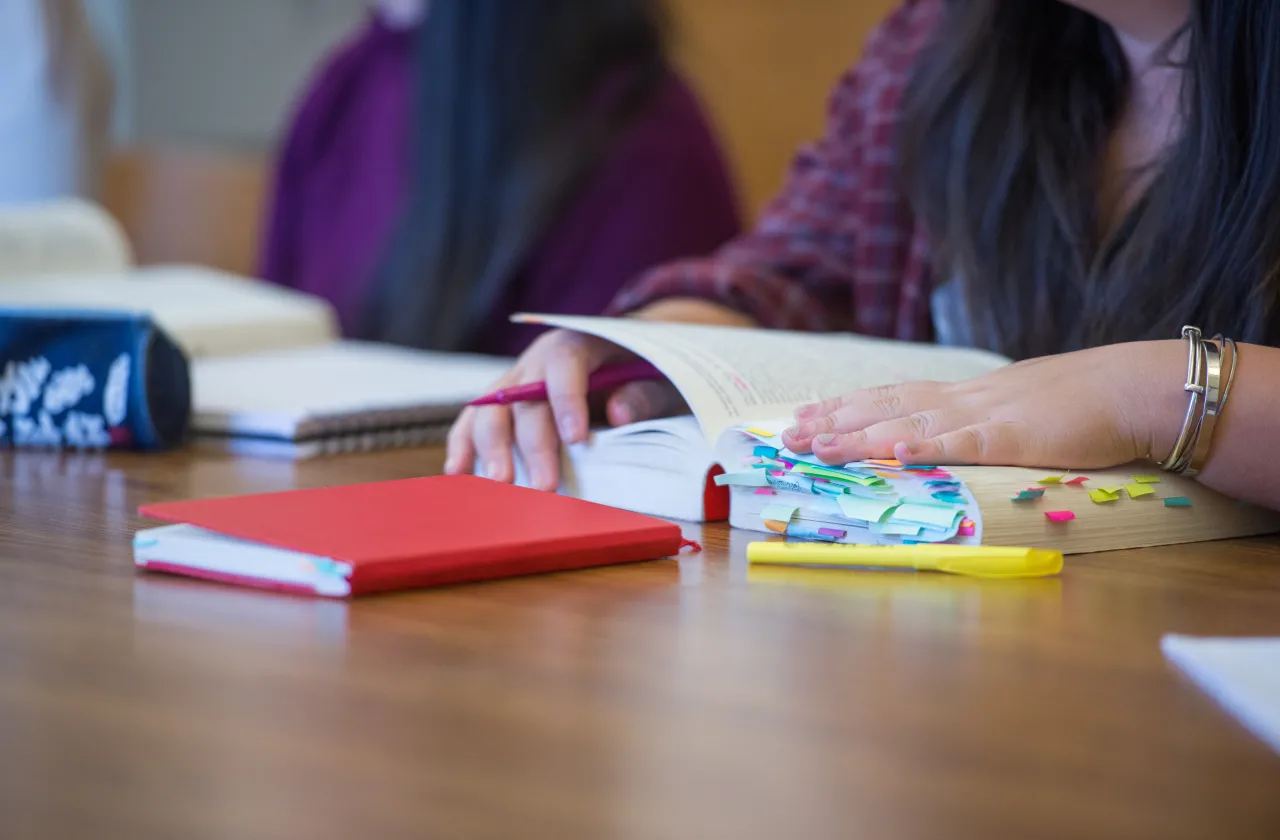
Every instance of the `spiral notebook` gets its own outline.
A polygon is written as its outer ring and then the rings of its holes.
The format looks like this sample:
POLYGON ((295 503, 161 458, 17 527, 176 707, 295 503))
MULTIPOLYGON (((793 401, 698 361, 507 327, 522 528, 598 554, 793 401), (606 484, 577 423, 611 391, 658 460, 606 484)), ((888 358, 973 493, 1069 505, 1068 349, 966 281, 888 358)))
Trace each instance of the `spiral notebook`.
POLYGON ((510 359, 475 355, 426 352, 372 343, 343 341, 241 357, 216 357, 196 360, 191 371, 195 414, 192 425, 198 444, 250 455, 287 458, 307 458, 325 454, 413 446, 440 440, 464 404, 481 395, 512 364, 510 359))

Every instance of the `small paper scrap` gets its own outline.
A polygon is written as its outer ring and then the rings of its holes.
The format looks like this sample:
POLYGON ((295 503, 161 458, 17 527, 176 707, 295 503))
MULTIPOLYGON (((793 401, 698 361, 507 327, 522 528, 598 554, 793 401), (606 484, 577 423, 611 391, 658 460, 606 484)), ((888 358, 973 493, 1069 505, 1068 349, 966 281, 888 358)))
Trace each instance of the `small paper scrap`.
POLYGON ((1082 485, 1090 480, 1086 477, 1082 476, 1078 476, 1062 482, 1064 485, 1077 486, 1082 485))
POLYGON ((1062 523, 1074 520, 1076 517, 1074 513, 1070 511, 1050 511, 1045 513, 1046 518, 1052 522, 1058 523, 1062 523))
POLYGON ((1185 497, 1168 497, 1163 500, 1165 507, 1176 508, 1188 508, 1192 506, 1192 503, 1190 499, 1185 497))
POLYGON ((1156 484, 1161 483, 1161 479, 1159 476, 1149 475, 1141 475, 1139 476, 1132 476, 1132 482, 1139 484, 1156 484))
POLYGON ((1118 489, 1114 490, 1106 489, 1098 489, 1090 492, 1090 497, 1092 501, 1098 504, 1103 504, 1117 501, 1120 497, 1118 489))
POLYGON ((1044 485, 1057 485, 1061 483, 1065 477, 1064 475, 1058 475, 1054 476, 1046 476, 1038 480, 1038 483, 1044 485))
POLYGON ((1011 501, 1018 502, 1034 501, 1042 498, 1045 492, 1044 488, 1029 488, 1019 492, 1011 498, 1011 501))
POLYGON ((765 495, 772 496, 776 495, 776 491, 772 489, 768 488, 758 488, 754 491, 756 495, 765 495))
POLYGON ((776 448, 761 445, 754 448, 753 452, 753 456, 771 459, 776 459, 779 453, 776 448))
POLYGON ((778 435, 770 431, 752 427, 742 429, 742 431, 763 441, 768 441, 777 438, 778 435))
POLYGON ((1138 484, 1137 483, 1127 485, 1124 487, 1130 498, 1138 498, 1146 496, 1153 495, 1155 491, 1152 487, 1146 484, 1138 484))

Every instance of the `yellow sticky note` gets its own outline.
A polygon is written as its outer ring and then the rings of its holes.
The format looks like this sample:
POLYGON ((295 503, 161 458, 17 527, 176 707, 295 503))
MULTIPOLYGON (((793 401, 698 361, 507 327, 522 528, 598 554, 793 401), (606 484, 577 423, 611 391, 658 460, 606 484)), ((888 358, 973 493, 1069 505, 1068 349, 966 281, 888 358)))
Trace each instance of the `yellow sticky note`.
POLYGON ((1144 484, 1138 484, 1137 483, 1127 485, 1124 487, 1130 498, 1138 498, 1144 496, 1153 495, 1155 491, 1151 486, 1144 484))
POLYGON ((1161 482, 1160 476, 1148 475, 1141 475, 1139 476, 1133 476, 1132 479, 1134 483, 1146 485, 1147 484, 1157 484, 1161 482))
POLYGON ((1115 495, 1118 497, 1121 492, 1124 488, 1121 486, 1115 486, 1111 487, 1100 488, 1105 492, 1109 494, 1115 495))
POLYGON ((1038 483, 1044 485, 1059 485, 1065 476, 1059 475, 1057 476, 1047 476, 1039 479, 1038 483))
POLYGON ((1092 501, 1098 504, 1103 504, 1119 500, 1119 490, 1115 491, 1104 489, 1090 490, 1090 497, 1092 501))
POLYGON ((770 438, 776 437, 777 435, 771 431, 754 428, 746 428, 744 431, 750 434, 761 437, 770 438))

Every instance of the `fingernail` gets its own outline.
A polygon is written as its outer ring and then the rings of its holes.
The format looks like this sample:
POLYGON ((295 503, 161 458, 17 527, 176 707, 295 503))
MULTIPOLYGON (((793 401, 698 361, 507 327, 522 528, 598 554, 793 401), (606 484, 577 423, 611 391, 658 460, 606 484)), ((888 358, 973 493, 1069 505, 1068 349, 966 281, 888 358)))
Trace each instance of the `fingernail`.
POLYGON ((832 434, 826 434, 817 437, 815 440, 816 443, 823 446, 828 446, 833 444, 837 441, 837 436, 832 434))
POLYGON ((792 426, 784 431, 784 434, 790 437, 795 438, 800 438, 800 426, 792 426))
POLYGON ((908 455, 918 455, 922 450, 921 444, 914 442, 902 442, 900 445, 908 455))
POLYGON ((561 438, 564 442, 570 442, 577 439, 578 425, 575 416, 566 415, 558 419, 558 426, 561 438))

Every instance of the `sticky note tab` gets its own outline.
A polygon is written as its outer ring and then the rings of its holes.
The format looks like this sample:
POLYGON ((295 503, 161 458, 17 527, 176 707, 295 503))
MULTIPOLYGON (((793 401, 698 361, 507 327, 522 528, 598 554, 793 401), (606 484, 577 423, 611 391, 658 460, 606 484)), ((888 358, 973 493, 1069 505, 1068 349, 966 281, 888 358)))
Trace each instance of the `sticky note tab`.
POLYGON ((976 536, 976 523, 968 519, 963 519, 956 535, 964 537, 971 537, 976 536))
POLYGON ((756 446, 753 450, 753 455, 759 457, 771 459, 776 459, 780 450, 775 448, 761 445, 762 446, 756 446))
POLYGON ((1132 476, 1132 482, 1139 484, 1156 484, 1161 483, 1161 477, 1154 475, 1142 475, 1138 476, 1132 476))
POLYGON ((1052 475, 1050 476, 1046 476, 1038 480, 1038 483, 1044 485, 1057 485, 1061 483, 1065 477, 1064 475, 1052 475))
POLYGON ((759 488, 754 491, 756 495, 765 495, 772 496, 776 495, 776 491, 772 489, 768 488, 759 488))
POLYGON ((1062 523, 1074 520, 1076 516, 1072 511, 1050 511, 1045 513, 1045 517, 1052 522, 1058 523, 1062 523))
POLYGON ((886 459, 882 460, 876 459, 867 460, 862 463, 878 466, 899 469, 903 468, 903 464, 899 461, 895 459, 886 459))
POLYGON ((915 524, 937 529, 949 529, 956 525, 963 516, 963 511, 955 508, 911 503, 905 503, 898 507, 890 516, 890 522, 897 524, 915 524))
POLYGON ((752 427, 747 427, 743 429, 746 433, 757 437, 770 438, 776 437, 775 433, 770 431, 752 427))
POLYGON ((775 490, 806 494, 811 494, 815 492, 813 480, 801 475, 781 473, 768 473, 767 478, 769 486, 775 490))
POLYGON ((925 486, 928 487, 942 489, 957 487, 961 486, 959 482, 955 480, 943 479, 933 479, 925 482, 925 486))
POLYGON ((876 533, 888 536, 919 537, 923 529, 920 525, 888 523, 886 524, 873 524, 870 529, 876 533))
POLYGON ((718 474, 714 479, 716 486, 735 486, 768 487, 768 477, 763 470, 752 470, 747 472, 718 474))
POLYGON ((1098 504, 1103 504, 1116 501, 1120 498, 1118 490, 1098 489, 1090 492, 1090 497, 1092 501, 1098 504))
POLYGON ((829 528, 820 528, 818 532, 821 535, 835 539, 842 539, 849 533, 845 530, 842 530, 829 528))
POLYGON ((1041 499, 1045 492, 1043 488, 1029 488, 1019 492, 1010 498, 1015 502, 1022 502, 1035 501, 1041 499))
POLYGON ((1154 495, 1154 489, 1150 485, 1133 483, 1125 486, 1125 490, 1128 494, 1130 498, 1138 498, 1146 496, 1154 495))
POLYGON ((781 503, 775 503, 767 506, 761 511, 761 518, 767 522, 780 522, 785 524, 790 522, 800 507, 797 505, 781 503))
POLYGON ((1176 508, 1188 508, 1192 507, 1192 503, 1190 499, 1185 497, 1166 497, 1163 501, 1165 507, 1176 508))
POLYGON ((915 465, 905 466, 904 469, 908 471, 934 471, 939 468, 935 466, 915 465))
POLYGON ((884 479, 891 480, 898 480, 901 476, 895 474, 878 471, 873 471, 874 475, 884 479))
POLYGON ((1118 496, 1124 488, 1121 486, 1114 486, 1112 487, 1101 488, 1107 493, 1113 494, 1118 496))
POLYGON ((933 498, 941 502, 956 505, 961 505, 966 504, 966 501, 960 493, 952 491, 945 491, 932 493, 933 498))
POLYGON ((1077 486, 1082 485, 1090 480, 1084 476, 1078 476, 1061 482, 1065 485, 1077 486))
POLYGON ((832 534, 836 533, 843 535, 843 532, 834 532, 829 529, 816 529, 811 526, 798 523, 788 524, 783 532, 789 537, 827 542, 833 542, 839 538, 832 534))
POLYGON ((873 523, 881 522, 893 512, 899 505, 899 500, 875 500, 847 495, 842 495, 836 499, 842 514, 848 519, 873 523))

